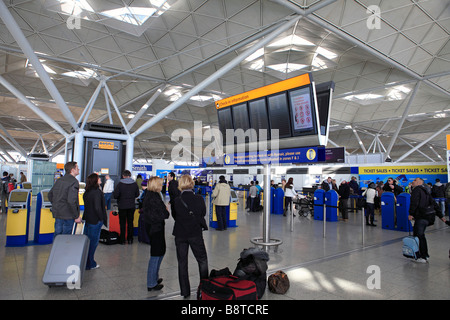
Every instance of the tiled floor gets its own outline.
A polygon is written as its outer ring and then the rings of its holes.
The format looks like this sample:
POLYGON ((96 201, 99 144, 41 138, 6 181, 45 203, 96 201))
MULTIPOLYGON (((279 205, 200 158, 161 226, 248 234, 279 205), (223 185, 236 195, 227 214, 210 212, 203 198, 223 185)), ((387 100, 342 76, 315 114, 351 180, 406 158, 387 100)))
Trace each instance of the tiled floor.
MULTIPOLYGON (((271 215, 271 236, 283 240, 278 252, 270 251, 269 273, 279 270, 287 271, 291 285, 286 295, 275 295, 266 290, 263 300, 362 299, 450 299, 450 261, 448 255, 450 244, 450 230, 440 220, 436 220, 436 225, 426 230, 431 259, 429 264, 419 264, 405 258, 401 254, 401 240, 407 233, 382 229, 378 227, 365 227, 365 241, 362 247, 361 215, 351 213, 349 222, 330 222, 326 224, 326 238, 323 237, 323 223, 310 218, 296 217, 294 221, 294 232, 290 231, 289 219, 279 215, 271 215), (369 266, 378 266, 378 272, 368 271, 369 266), (369 289, 368 285, 379 284, 379 288, 369 289)), ((131 245, 118 245, 108 246, 100 244, 95 257, 101 268, 86 272, 82 288, 78 291, 65 288, 49 288, 41 282, 51 245, 38 245, 14 248, 5 247, 6 216, 0 214, 0 299, 109 299, 127 300, 157 299, 180 300, 174 239, 172 235, 173 221, 169 219, 166 226, 167 251, 161 266, 160 275, 163 279, 164 288, 159 292, 147 292, 146 283, 147 265, 149 257, 149 245, 136 242, 131 245)), ((248 239, 262 235, 262 213, 246 213, 241 205, 238 216, 238 227, 222 231, 211 230, 204 232, 210 270, 228 267, 233 272, 242 249, 252 246, 248 239)), ((190 298, 195 299, 194 291, 199 281, 197 264, 190 253, 189 271, 193 293, 190 298)), ((377 216, 378 224, 381 225, 381 217, 377 216)))

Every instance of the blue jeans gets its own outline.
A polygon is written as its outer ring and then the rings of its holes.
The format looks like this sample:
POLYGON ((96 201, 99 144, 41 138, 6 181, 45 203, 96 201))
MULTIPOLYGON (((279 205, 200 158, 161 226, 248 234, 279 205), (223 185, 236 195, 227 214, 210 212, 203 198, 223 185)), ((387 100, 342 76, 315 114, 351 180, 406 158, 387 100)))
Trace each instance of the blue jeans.
POLYGON ((100 221, 96 224, 90 224, 86 223, 85 232, 85 233, 88 237, 90 241, 89 246, 88 256, 86 266, 86 270, 90 270, 98 265, 94 259, 94 255, 97 248, 100 236, 101 228, 103 224, 103 221, 100 221))
POLYGON ((445 216, 446 210, 446 203, 445 198, 435 198, 436 203, 440 206, 441 210, 443 215, 445 216))
POLYGON ((109 210, 111 209, 111 203, 112 193, 105 193, 104 195, 105 199, 106 209, 109 210))
POLYGON ((72 232, 74 221, 74 219, 55 219, 55 232, 54 234, 55 236, 61 234, 71 234, 72 232))
POLYGON ((160 266, 164 256, 151 256, 148 265, 147 282, 147 286, 148 288, 152 288, 156 286, 158 284, 157 281, 159 277, 159 274, 160 266))

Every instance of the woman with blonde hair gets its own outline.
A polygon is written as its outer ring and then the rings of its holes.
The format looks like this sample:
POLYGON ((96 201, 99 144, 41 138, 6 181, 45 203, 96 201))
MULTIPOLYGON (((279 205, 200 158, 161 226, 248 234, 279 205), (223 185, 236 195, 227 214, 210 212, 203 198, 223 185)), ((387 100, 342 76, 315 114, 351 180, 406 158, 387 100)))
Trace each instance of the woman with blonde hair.
POLYGON ((197 195, 193 193, 194 182, 190 175, 183 175, 179 180, 179 188, 181 192, 180 196, 175 199, 175 214, 172 214, 175 221, 173 233, 175 240, 178 264, 178 273, 181 292, 181 295, 186 298, 190 295, 190 287, 188 269, 188 251, 190 247, 197 261, 200 275, 200 279, 208 278, 208 264, 207 255, 202 233, 203 231, 208 229, 205 219, 206 211, 205 203, 201 195, 197 195))
POLYGON ((147 283, 148 291, 155 290, 160 290, 163 288, 162 281, 159 277, 159 272, 160 266, 166 251, 165 232, 165 219, 169 219, 169 214, 168 209, 163 200, 161 194, 163 179, 157 177, 153 177, 148 180, 146 194, 143 203, 143 218, 148 236, 150 241, 150 259, 148 264, 147 283))

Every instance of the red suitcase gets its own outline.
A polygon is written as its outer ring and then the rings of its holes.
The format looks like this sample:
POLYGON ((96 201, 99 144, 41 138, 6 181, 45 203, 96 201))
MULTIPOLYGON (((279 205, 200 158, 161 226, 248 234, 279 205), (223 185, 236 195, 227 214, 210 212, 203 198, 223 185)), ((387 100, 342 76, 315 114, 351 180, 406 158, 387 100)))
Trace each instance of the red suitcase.
POLYGON ((247 280, 243 280, 231 275, 229 276, 221 276, 213 278, 201 280, 197 293, 197 299, 200 300, 257 300, 257 290, 254 282, 247 280))

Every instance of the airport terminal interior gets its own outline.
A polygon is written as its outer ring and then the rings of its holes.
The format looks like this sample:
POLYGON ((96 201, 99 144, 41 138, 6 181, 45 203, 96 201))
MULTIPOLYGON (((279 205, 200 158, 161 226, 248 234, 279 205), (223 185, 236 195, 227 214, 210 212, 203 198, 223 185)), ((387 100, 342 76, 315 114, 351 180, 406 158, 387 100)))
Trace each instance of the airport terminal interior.
MULTIPOLYGON (((261 300, 450 300, 450 228, 438 217, 425 233, 430 258, 416 259, 405 256, 405 238, 411 235, 414 222, 408 219, 416 178, 421 178, 447 221, 450 217, 450 0, 137 0, 0 0, 0 170, 3 174, 1 194, 0 235, 0 300, 196 300, 200 281, 199 268, 191 250, 188 259, 190 295, 181 296, 172 215, 165 222, 166 251, 160 267, 163 289, 147 291, 147 274, 151 245, 141 241, 138 208, 134 214, 132 244, 98 244, 94 257, 100 267, 82 272, 80 287, 73 288, 69 280, 55 286, 43 281, 53 254, 55 225, 48 193, 65 172, 64 164, 77 161, 80 214, 85 206, 83 198, 87 177, 94 172, 100 176, 102 189, 109 175, 117 188, 125 169, 138 184, 156 175, 164 180, 162 198, 169 203, 169 172, 178 180, 185 174, 196 180, 194 190, 205 201, 207 230, 203 232, 209 271, 227 268, 233 273, 244 249, 256 248, 268 254, 267 278, 280 270, 286 272, 291 286, 283 294, 271 292, 268 280, 261 300), (220 230, 212 195, 222 176, 232 189, 226 216, 227 230, 220 230), (376 187, 373 221, 365 217, 372 206, 364 204, 365 192, 376 187), (290 207, 285 184, 291 179, 295 194, 290 207), (254 199, 251 184, 261 187, 254 199), (396 184, 401 190, 390 192, 390 183, 396 184)), ((104 233, 120 232, 117 204, 113 199, 104 233)))

